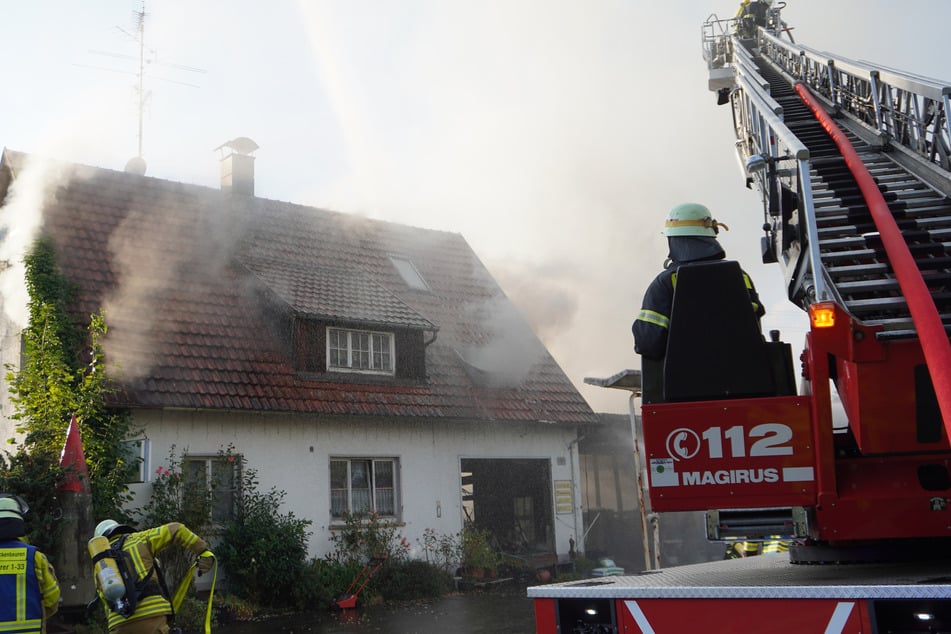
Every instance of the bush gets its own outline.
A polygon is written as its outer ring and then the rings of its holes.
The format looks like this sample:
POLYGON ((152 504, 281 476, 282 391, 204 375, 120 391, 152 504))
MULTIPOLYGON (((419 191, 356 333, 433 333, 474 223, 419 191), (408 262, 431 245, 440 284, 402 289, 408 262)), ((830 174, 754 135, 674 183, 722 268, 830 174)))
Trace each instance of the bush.
POLYGON ((354 562, 346 563, 334 561, 327 559, 314 559, 305 564, 300 578, 300 582, 294 590, 293 601, 297 609, 325 609, 331 607, 333 599, 345 593, 348 588, 362 568, 361 564, 354 562))
POLYGON ((420 543, 427 561, 448 573, 454 571, 462 559, 462 546, 460 533, 448 534, 442 534, 431 528, 426 528, 423 533, 423 537, 420 543))
POLYGON ((462 564, 463 568, 471 570, 476 569, 495 571, 499 565, 499 556, 491 544, 491 535, 487 530, 476 528, 471 522, 466 522, 460 535, 462 564))
POLYGON ((237 500, 235 519, 226 524, 221 543, 216 550, 219 561, 226 568, 231 591, 252 603, 274 607, 295 607, 300 598, 300 587, 305 574, 309 520, 297 518, 293 513, 280 514, 280 507, 286 493, 272 488, 265 492, 258 491, 257 470, 245 469, 242 474, 242 482, 237 500))
POLYGON ((258 609, 251 604, 234 595, 217 593, 214 597, 214 619, 219 625, 223 625, 237 621, 245 621, 250 620, 258 614, 258 609))
MULTIPOLYGON (((171 445, 165 464, 158 466, 153 477, 152 491, 148 501, 137 513, 140 518, 139 526, 143 529, 177 521, 207 540, 211 527, 210 522, 214 484, 209 490, 204 481, 196 482, 194 477, 187 477, 183 465, 187 449, 176 456, 176 446, 171 445)), ((168 583, 174 584, 191 572, 191 567, 195 559, 194 555, 189 549, 173 548, 163 552, 161 558, 162 570, 168 583)))
POLYGON ((31 454, 22 451, 15 454, 4 453, 0 455, 0 492, 19 495, 32 509, 25 516, 25 526, 30 543, 47 554, 54 553, 59 535, 61 508, 55 491, 62 481, 64 471, 59 465, 58 455, 37 451, 31 454))
POLYGON ((575 557, 574 562, 574 571, 582 577, 586 577, 590 575, 591 572, 598 564, 594 561, 580 555, 575 557))
POLYGON ((398 526, 382 518, 376 512, 347 514, 343 516, 344 523, 342 527, 331 528, 331 540, 335 549, 331 556, 333 560, 347 563, 354 562, 365 563, 374 558, 383 557, 389 560, 404 560, 410 548, 409 540, 400 536, 398 526))
MULTIPOLYGON (((175 615, 175 625, 183 630, 183 632, 195 633, 204 632, 205 621, 207 614, 207 599, 199 599, 192 596, 187 596, 182 603, 175 615)), ((213 609, 211 624, 213 628, 217 625, 216 615, 216 611, 213 609)))
POLYGON ((442 597, 453 588, 453 580, 449 573, 430 563, 420 560, 408 560, 406 561, 390 561, 383 566, 372 583, 375 590, 386 600, 410 600, 442 597))

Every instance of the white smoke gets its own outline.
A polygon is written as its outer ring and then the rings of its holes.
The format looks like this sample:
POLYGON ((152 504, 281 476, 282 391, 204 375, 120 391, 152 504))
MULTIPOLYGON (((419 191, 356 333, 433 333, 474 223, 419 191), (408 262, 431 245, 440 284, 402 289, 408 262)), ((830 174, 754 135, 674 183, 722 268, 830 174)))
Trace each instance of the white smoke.
POLYGON ((516 387, 536 363, 540 361, 544 350, 537 342, 524 318, 509 301, 499 297, 477 304, 472 304, 467 307, 471 319, 483 327, 487 334, 485 339, 476 343, 466 345, 456 344, 456 350, 465 361, 483 375, 483 379, 475 382, 501 387, 516 387))
POLYGON ((0 296, 5 323, 18 334, 28 323, 28 294, 25 282, 25 269, 24 258, 38 236, 43 223, 43 207, 49 193, 63 177, 61 168, 51 162, 31 157, 22 168, 15 170, 15 176, 6 203, 0 209, 0 296))

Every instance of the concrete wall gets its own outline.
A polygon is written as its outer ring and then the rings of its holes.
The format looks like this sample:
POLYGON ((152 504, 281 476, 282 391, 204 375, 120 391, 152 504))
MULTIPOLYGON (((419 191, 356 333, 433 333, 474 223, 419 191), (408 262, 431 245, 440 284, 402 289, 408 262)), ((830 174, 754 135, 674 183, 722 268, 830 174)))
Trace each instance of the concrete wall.
MULTIPOLYGON (((190 454, 216 454, 221 448, 233 443, 236 452, 245 456, 248 466, 258 471, 261 492, 274 487, 287 493, 283 511, 293 511, 296 516, 311 520, 310 555, 321 556, 330 550, 330 501, 329 478, 331 457, 398 457, 400 466, 399 486, 402 509, 402 532, 412 545, 412 556, 423 557, 418 541, 427 527, 442 533, 455 533, 462 528, 460 465, 461 458, 542 458, 551 460, 551 480, 569 480, 574 483, 574 513, 554 516, 555 542, 558 554, 567 555, 570 540, 582 529, 576 435, 575 429, 556 425, 407 420, 367 421, 286 415, 226 414, 186 411, 136 411, 135 420, 150 441, 148 479, 153 478, 158 467, 163 466, 173 444, 178 457, 185 450, 190 454)), ((132 486, 139 502, 152 490, 149 482, 132 486)))

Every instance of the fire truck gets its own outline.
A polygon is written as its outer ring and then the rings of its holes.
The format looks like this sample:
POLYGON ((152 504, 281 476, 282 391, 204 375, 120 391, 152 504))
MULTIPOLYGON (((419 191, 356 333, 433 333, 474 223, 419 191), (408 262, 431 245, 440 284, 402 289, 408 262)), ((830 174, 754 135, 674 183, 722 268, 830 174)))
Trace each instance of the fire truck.
POLYGON ((789 301, 808 314, 809 327, 799 359, 776 332, 760 333, 736 262, 680 267, 664 362, 643 364, 634 382, 641 397, 643 465, 637 469, 646 480, 652 512, 704 511, 710 540, 789 540, 789 552, 531 587, 538 633, 823 632, 830 633, 951 632, 951 346, 948 335, 951 319, 951 83, 839 56, 797 43, 781 14, 785 3, 744 0, 736 16, 724 20, 712 14, 702 26, 702 51, 709 70, 708 87, 731 117, 745 185, 762 198, 762 261, 781 267, 789 301))

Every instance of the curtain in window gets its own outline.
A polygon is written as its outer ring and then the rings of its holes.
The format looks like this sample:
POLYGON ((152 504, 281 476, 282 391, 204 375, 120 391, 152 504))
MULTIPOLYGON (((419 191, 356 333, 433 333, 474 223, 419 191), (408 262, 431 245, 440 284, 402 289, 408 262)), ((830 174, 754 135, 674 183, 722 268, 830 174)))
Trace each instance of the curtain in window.
POLYGON ((375 511, 382 515, 396 515, 395 482, 395 465, 392 459, 368 460, 331 460, 331 513, 333 517, 340 517, 347 513, 363 514, 375 511))
POLYGON ((342 460, 333 460, 331 463, 331 515, 334 517, 340 517, 347 512, 349 508, 348 497, 348 484, 347 479, 348 465, 348 461, 342 460))
POLYGON ((375 486, 375 495, 376 511, 382 515, 395 515, 394 476, 393 462, 389 460, 379 460, 374 462, 375 486))
POLYGON ((213 483, 212 506, 212 522, 225 522, 232 519, 234 515, 234 510, 236 483, 236 474, 235 463, 226 459, 216 459, 211 462, 213 483))
POLYGON ((351 461, 351 500, 353 513, 366 513, 372 510, 370 498, 370 477, 371 479, 370 468, 371 465, 369 461, 351 461))

